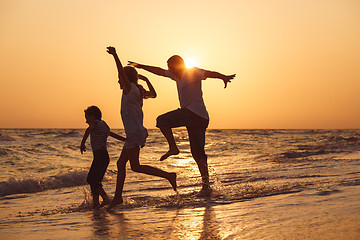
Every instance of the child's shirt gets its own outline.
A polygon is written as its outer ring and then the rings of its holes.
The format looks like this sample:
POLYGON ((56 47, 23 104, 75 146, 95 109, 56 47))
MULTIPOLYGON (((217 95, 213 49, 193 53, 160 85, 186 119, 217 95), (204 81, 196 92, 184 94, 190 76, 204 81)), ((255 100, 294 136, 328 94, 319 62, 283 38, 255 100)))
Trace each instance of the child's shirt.
POLYGON ((91 133, 90 136, 90 141, 93 152, 95 150, 106 150, 107 148, 107 137, 109 136, 110 130, 109 126, 107 125, 105 121, 101 120, 97 120, 96 123, 95 127, 91 133))
POLYGON ((172 73, 168 70, 166 70, 165 75, 176 81, 177 87, 179 100, 181 108, 186 108, 193 112, 199 116, 205 119, 210 119, 203 100, 202 85, 201 81, 205 79, 204 75, 206 71, 195 67, 194 68, 186 69, 180 80, 172 73))

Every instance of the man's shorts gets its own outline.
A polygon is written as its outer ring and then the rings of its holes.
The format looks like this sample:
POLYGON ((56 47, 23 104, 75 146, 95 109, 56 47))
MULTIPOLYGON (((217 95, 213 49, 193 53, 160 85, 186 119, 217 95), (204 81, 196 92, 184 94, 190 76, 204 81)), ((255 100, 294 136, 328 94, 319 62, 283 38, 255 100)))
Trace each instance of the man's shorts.
POLYGON ((157 119, 157 127, 161 128, 162 127, 167 127, 174 128, 184 126, 187 128, 190 142, 191 152, 195 160, 202 159, 208 159, 204 149, 205 145, 205 133, 209 123, 209 120, 201 117, 189 110, 185 108, 180 108, 161 115, 157 119))

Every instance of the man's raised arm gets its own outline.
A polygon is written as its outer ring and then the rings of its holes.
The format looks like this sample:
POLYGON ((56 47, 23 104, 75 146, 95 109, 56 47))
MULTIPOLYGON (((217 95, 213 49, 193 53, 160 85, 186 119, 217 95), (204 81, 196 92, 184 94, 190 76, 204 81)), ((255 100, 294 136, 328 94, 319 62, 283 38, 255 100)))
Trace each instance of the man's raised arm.
POLYGON ((206 70, 204 74, 204 78, 206 79, 207 78, 213 78, 222 79, 225 85, 224 89, 225 88, 226 88, 228 83, 232 81, 231 80, 235 78, 236 74, 230 75, 225 75, 218 72, 212 71, 208 71, 206 70))
POLYGON ((142 69, 152 73, 160 76, 167 77, 167 75, 165 73, 166 70, 159 67, 150 66, 137 63, 130 61, 128 61, 128 65, 132 66, 136 68, 142 69))

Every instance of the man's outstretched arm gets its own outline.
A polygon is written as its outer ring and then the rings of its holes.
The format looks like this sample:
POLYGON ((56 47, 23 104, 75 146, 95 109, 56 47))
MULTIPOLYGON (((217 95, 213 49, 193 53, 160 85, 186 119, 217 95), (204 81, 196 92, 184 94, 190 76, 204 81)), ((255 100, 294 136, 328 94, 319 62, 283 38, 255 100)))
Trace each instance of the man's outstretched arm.
POLYGON ((204 74, 204 78, 206 79, 207 78, 215 78, 223 80, 223 81, 225 85, 224 89, 225 88, 226 88, 228 83, 232 81, 231 80, 235 78, 236 74, 230 75, 225 75, 218 72, 212 71, 208 71, 206 70, 204 74))
POLYGON ((129 65, 139 69, 142 69, 152 73, 160 76, 167 77, 165 73, 166 70, 159 67, 145 65, 137 63, 130 61, 128 61, 128 63, 129 65))

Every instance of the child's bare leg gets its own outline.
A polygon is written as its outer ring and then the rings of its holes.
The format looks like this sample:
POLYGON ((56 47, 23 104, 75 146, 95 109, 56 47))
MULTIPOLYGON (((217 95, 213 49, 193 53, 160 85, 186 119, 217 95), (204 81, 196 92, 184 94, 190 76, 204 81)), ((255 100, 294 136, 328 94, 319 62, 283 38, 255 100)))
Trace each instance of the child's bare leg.
POLYGON ((108 210, 109 210, 122 203, 123 203, 122 192, 125 179, 125 173, 122 173, 118 172, 116 188, 115 194, 113 199, 107 209, 108 210))
POLYGON ((151 166, 145 165, 141 165, 139 161, 139 153, 140 149, 138 148, 133 148, 128 150, 128 156, 130 161, 131 167, 131 168, 134 172, 143 173, 149 175, 155 176, 167 179, 171 185, 174 191, 177 191, 176 177, 176 173, 169 173, 157 168, 151 166))
POLYGON ((160 127, 161 132, 162 132, 166 139, 169 145, 169 151, 163 155, 160 159, 160 161, 162 161, 173 155, 178 155, 180 152, 176 144, 173 134, 172 129, 169 127, 160 127))
POLYGON ((124 183, 126 175, 126 162, 128 161, 127 150, 123 149, 123 150, 117 163, 118 171, 116 187, 116 189, 114 197, 109 206, 107 209, 108 210, 112 209, 114 207, 119 204, 123 203, 122 195, 124 183))
POLYGON ((102 187, 98 188, 97 190, 99 193, 103 200, 103 201, 100 205, 100 207, 102 207, 106 205, 108 205, 112 202, 111 201, 109 197, 106 193, 102 187))

